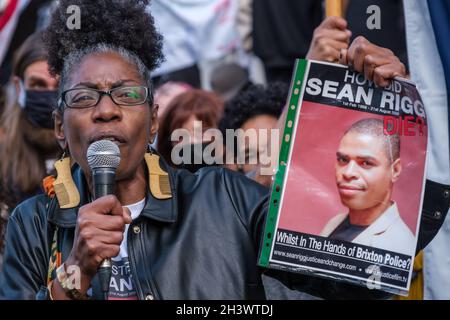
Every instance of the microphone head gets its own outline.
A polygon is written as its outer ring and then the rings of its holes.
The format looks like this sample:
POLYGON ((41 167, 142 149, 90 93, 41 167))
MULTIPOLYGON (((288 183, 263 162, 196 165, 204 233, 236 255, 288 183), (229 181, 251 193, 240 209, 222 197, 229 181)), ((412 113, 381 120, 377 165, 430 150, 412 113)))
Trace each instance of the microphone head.
POLYGON ((111 141, 107 140, 100 140, 94 142, 88 147, 87 154, 87 159, 89 166, 91 170, 98 168, 103 167, 111 168, 115 170, 119 166, 120 162, 120 152, 119 148, 116 144, 111 141))

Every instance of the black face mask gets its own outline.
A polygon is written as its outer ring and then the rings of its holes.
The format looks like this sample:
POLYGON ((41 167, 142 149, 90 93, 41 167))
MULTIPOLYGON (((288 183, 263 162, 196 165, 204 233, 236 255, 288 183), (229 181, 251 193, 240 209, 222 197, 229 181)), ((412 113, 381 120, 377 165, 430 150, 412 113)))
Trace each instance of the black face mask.
POLYGON ((57 91, 35 91, 27 90, 25 99, 24 104, 25 105, 24 110, 28 120, 37 127, 48 129, 54 129, 54 122, 52 117, 52 113, 57 104, 57 91))

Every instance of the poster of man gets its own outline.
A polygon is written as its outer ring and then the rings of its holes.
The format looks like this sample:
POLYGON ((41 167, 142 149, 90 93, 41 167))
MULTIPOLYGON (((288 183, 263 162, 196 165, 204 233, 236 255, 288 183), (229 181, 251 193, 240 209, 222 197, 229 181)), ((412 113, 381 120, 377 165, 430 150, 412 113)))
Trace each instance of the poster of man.
POLYGON ((260 255, 259 265, 328 277, 362 285, 373 279, 376 270, 376 283, 380 289, 404 295, 409 289, 422 205, 427 142, 427 127, 425 111, 415 85, 406 80, 396 78, 388 88, 380 88, 365 80, 363 76, 341 66, 302 60, 297 66, 292 85, 289 106, 292 111, 291 117, 287 116, 279 167, 272 192, 265 240, 266 244, 260 255))
POLYGON ((384 123, 381 119, 365 118, 351 125, 341 138, 336 154, 336 163, 335 167, 336 183, 341 202, 348 209, 347 213, 340 214, 330 219, 322 231, 321 236, 342 240, 410 255, 414 242, 414 236, 400 216, 396 202, 392 200, 393 188, 402 171, 400 139, 398 133, 387 135, 384 131, 384 123))

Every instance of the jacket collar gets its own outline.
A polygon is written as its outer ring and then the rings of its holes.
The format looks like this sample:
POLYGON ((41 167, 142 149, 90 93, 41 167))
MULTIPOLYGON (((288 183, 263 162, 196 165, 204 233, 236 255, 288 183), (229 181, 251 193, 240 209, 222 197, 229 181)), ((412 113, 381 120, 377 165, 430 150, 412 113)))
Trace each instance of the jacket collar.
POLYGON ((399 213, 398 208, 396 202, 395 202, 379 217, 365 230, 358 236, 370 234, 375 236, 384 233, 392 225, 397 222, 398 219, 401 219, 399 213))
MULTIPOLYGON (((175 181, 176 179, 175 169, 171 168, 160 156, 160 162, 161 168, 169 174, 170 185, 172 193, 172 198, 162 200, 154 198, 147 185, 146 204, 140 216, 141 216, 162 222, 171 223, 176 222, 178 218, 178 213, 176 185, 175 181)), ((67 228, 72 228, 76 226, 77 215, 80 207, 90 202, 91 202, 91 197, 85 177, 80 167, 76 163, 72 169, 72 175, 76 186, 80 194, 80 203, 77 207, 65 209, 60 208, 56 197, 50 202, 49 215, 48 221, 60 227, 67 228)))

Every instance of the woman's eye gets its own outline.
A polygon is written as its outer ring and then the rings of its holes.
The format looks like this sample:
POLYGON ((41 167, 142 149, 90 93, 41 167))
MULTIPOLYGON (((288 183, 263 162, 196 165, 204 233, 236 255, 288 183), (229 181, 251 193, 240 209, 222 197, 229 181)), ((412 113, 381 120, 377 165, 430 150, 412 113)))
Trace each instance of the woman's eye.
POLYGON ((73 102, 80 102, 90 100, 94 99, 91 96, 87 95, 80 95, 75 97, 74 96, 73 102))
POLYGON ((140 94, 137 92, 132 90, 130 91, 121 92, 119 95, 119 97, 124 98, 129 98, 138 99, 140 98, 140 94))

